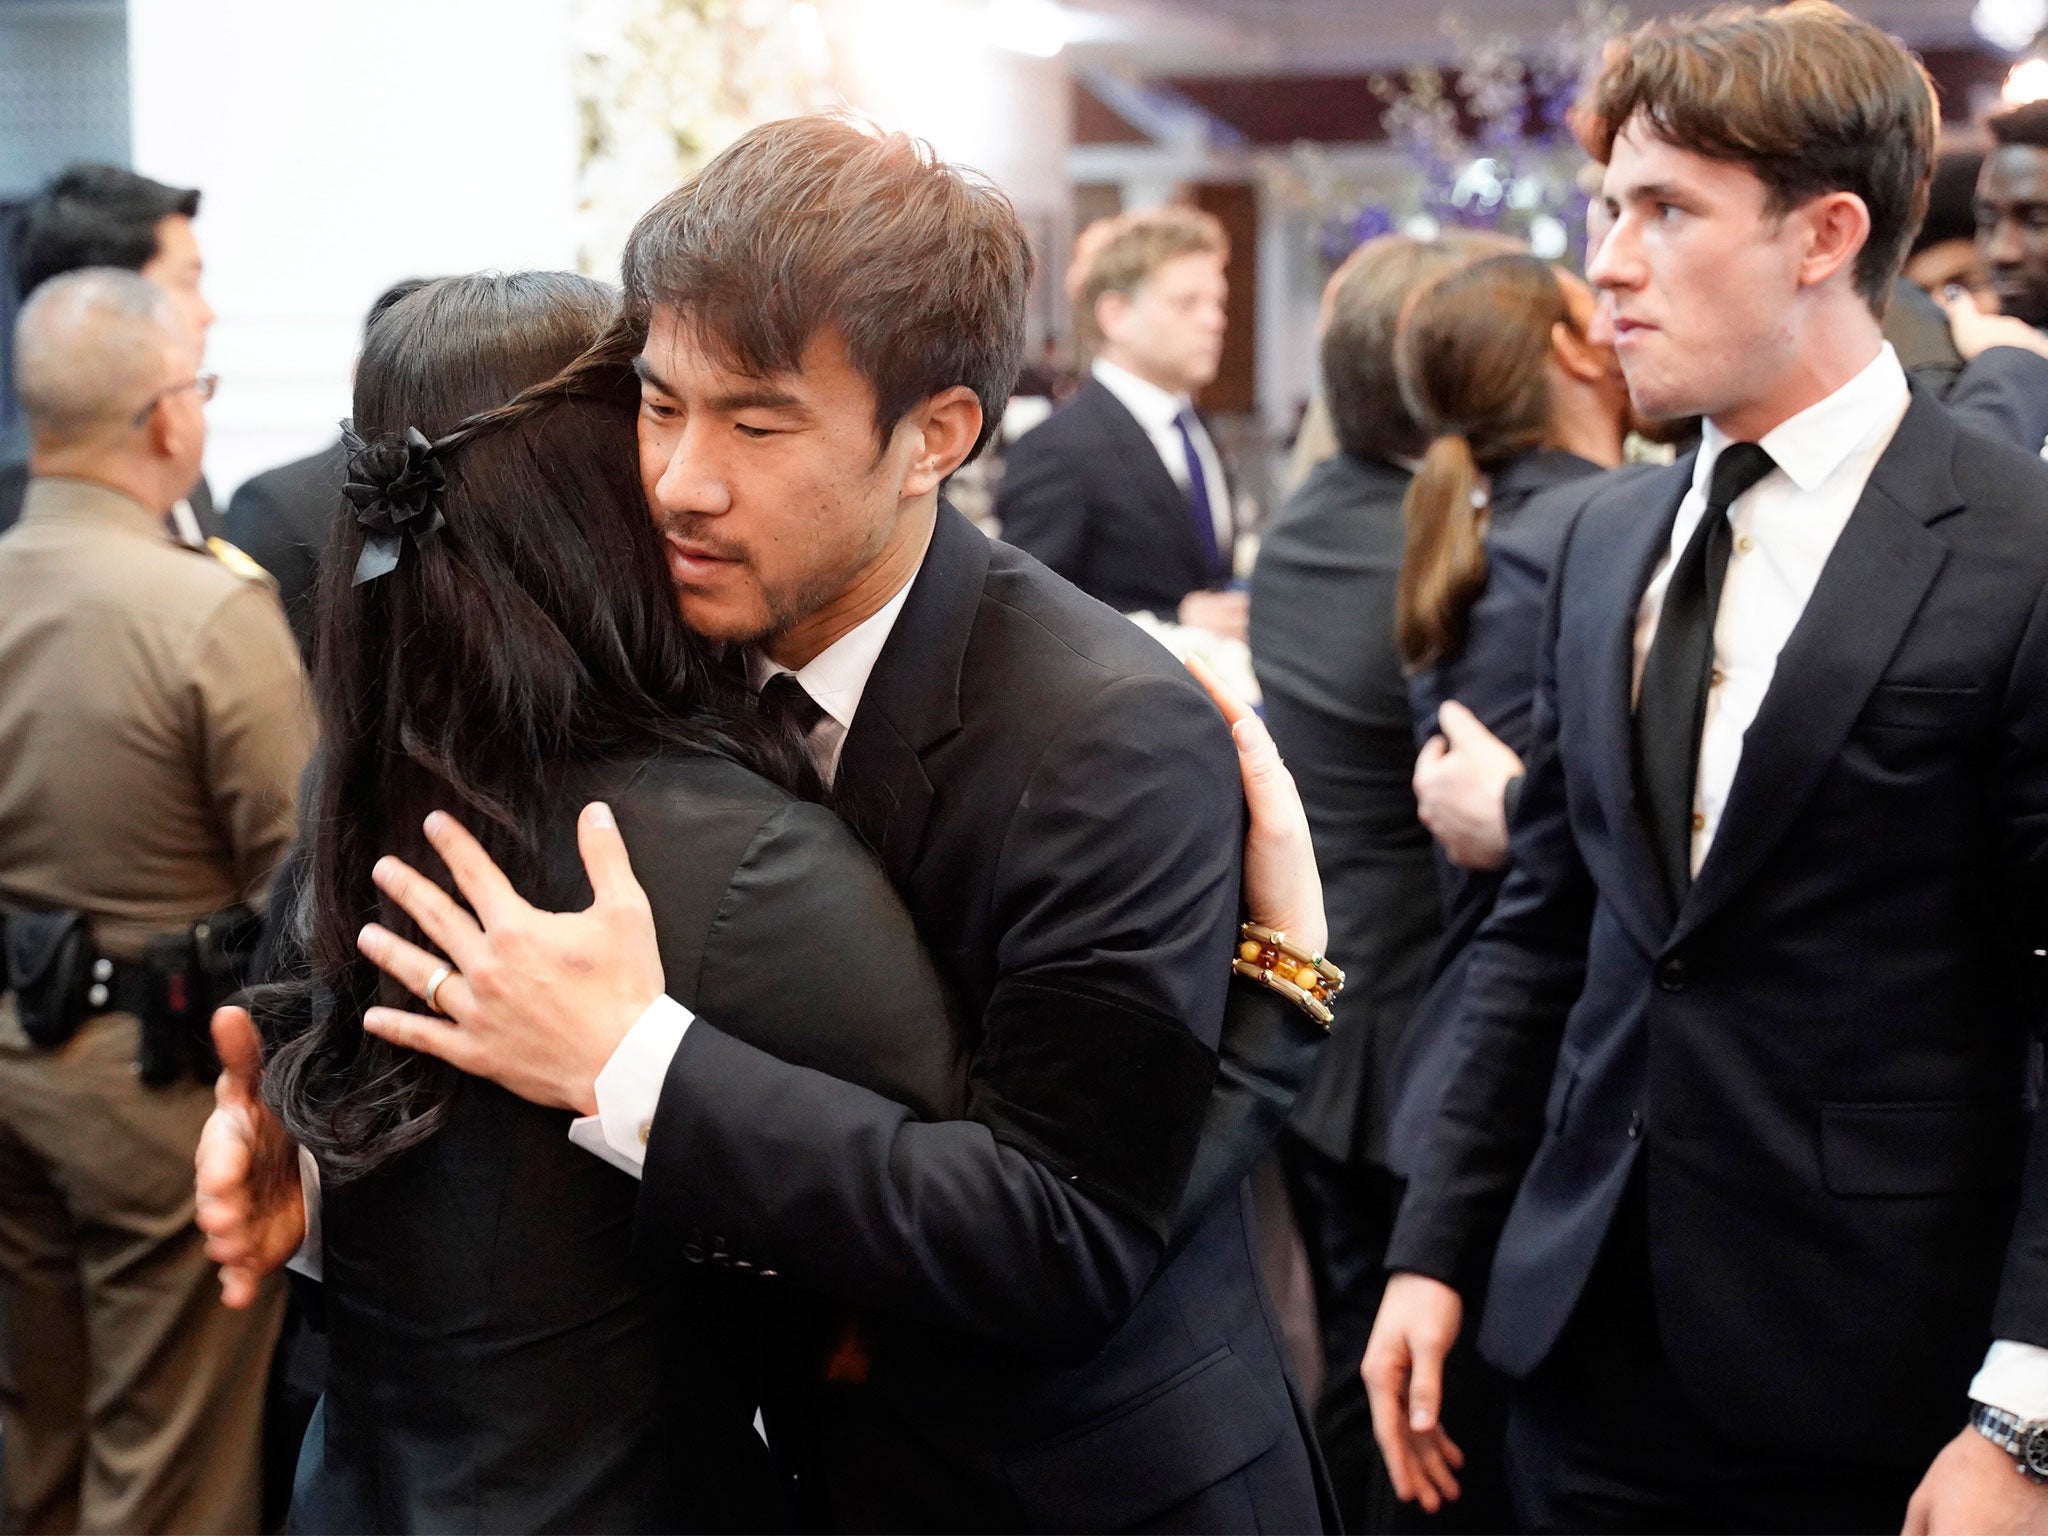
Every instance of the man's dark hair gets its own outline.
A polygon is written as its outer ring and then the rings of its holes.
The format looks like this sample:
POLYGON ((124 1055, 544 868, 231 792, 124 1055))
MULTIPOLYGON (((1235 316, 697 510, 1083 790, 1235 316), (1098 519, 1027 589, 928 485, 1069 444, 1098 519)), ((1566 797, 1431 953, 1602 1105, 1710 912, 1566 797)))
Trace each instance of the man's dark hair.
POLYGON ((1973 240, 1976 232, 1975 192, 1984 156, 1976 150, 1952 150, 1939 156, 1931 180, 1927 209, 1920 228, 1910 245, 1910 256, 1932 246, 1953 240, 1973 240))
POLYGON ((1333 432, 1342 450, 1357 458, 1388 463, 1420 457, 1430 440, 1405 401, 1396 362, 1396 340, 1401 314, 1414 293, 1463 266, 1516 248, 1512 240, 1490 234, 1455 230, 1427 241, 1403 234, 1383 235, 1358 248, 1330 284, 1328 316, 1320 346, 1321 371, 1333 432))
POLYGON ((984 418, 975 453, 994 435, 1021 366, 1033 256, 1012 205, 989 181, 940 160, 927 143, 843 115, 823 114, 778 121, 753 129, 641 218, 628 241, 623 266, 627 315, 643 327, 656 310, 675 311, 708 351, 739 372, 763 378, 794 371, 812 339, 829 330, 843 339, 852 365, 875 390, 877 432, 882 442, 917 403, 956 385, 978 395, 984 418))
POLYGON ((2018 145, 2048 150, 2048 99, 2023 104, 1988 118, 1985 127, 1997 145, 2018 145))
POLYGON ((1782 215, 1823 194, 1849 191, 1869 209, 1871 232, 1854 265, 1856 290, 1879 316, 1924 213, 1939 116, 1935 90, 1923 67, 1896 40, 1826 0, 1796 0, 1768 10, 1726 6, 1702 17, 1652 20, 1613 46, 1594 88, 1588 133, 1595 158, 1607 162, 1615 139, 1639 113, 1657 138, 1686 151, 1745 166, 1763 181, 1772 213, 1782 215))
POLYGON ((137 271, 158 254, 157 224, 170 215, 196 216, 201 199, 198 190, 172 187, 115 166, 85 164, 68 167, 31 198, 23 210, 16 246, 16 274, 19 297, 25 297, 48 278, 85 267, 105 266, 137 271))

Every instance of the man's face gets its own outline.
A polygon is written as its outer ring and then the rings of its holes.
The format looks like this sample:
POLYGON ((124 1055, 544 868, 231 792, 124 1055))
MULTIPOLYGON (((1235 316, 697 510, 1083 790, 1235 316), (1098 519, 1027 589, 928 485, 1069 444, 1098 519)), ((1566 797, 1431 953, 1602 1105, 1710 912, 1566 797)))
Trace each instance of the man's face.
POLYGON ((1105 339, 1134 371, 1152 382, 1177 393, 1192 393, 1214 380, 1220 362, 1226 326, 1228 288, 1222 255, 1196 252, 1166 260, 1127 294, 1106 294, 1097 309, 1105 339))
POLYGON ((140 275, 156 283, 170 295, 186 327, 203 343, 206 333, 216 315, 201 291, 203 264, 190 217, 175 213, 159 220, 155 228, 157 246, 155 254, 140 269, 140 275))
POLYGON ((686 623, 708 639, 768 645, 853 597, 888 547, 906 506, 900 493, 918 438, 900 427, 878 449, 873 389, 849 362, 843 342, 834 331, 814 338, 795 372, 764 380, 734 371, 706 351, 672 310, 657 313, 637 365, 643 384, 638 430, 642 485, 659 530, 686 623))
POLYGON ((2048 325, 2048 150, 2028 145, 2001 145, 1987 158, 1980 173, 1977 192, 1977 242, 2002 310, 2038 327, 2048 325))
POLYGON ((1680 149, 1648 133, 1638 117, 1617 138, 1603 179, 1601 232, 1588 264, 1587 280, 1604 295, 1602 333, 1611 320, 1613 340, 1638 414, 1649 418, 1717 416, 1748 405, 1793 365, 1799 341, 1792 317, 1806 245, 1798 219, 1770 214, 1763 182, 1745 167, 1680 149))

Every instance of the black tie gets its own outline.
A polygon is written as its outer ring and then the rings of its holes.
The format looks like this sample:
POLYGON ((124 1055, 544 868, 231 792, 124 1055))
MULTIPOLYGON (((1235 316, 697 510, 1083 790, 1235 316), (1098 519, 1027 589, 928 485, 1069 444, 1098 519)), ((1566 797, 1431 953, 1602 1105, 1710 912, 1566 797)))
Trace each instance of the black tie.
POLYGON ((764 683, 758 697, 758 709, 767 719, 795 733, 807 743, 812 732, 824 717, 824 711, 803 687, 793 672, 782 671, 775 674, 764 683))
POLYGON ((1714 657, 1714 627, 1733 539, 1728 513, 1731 504, 1776 466, 1768 453, 1755 443, 1730 443, 1714 465, 1705 512, 1673 570, 1639 686, 1635 716, 1637 769, 1652 841, 1674 902, 1682 900, 1690 884, 1697 765, 1714 657))

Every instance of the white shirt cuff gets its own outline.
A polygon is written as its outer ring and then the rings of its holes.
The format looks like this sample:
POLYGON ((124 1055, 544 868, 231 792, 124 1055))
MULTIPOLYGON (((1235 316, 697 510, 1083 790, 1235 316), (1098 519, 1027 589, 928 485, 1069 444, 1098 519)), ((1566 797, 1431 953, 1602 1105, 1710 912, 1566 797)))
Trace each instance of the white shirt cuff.
POLYGON ((643 1171, 646 1146, 669 1067, 694 1015, 666 994, 653 1002, 625 1035, 594 1082, 598 1113, 573 1120, 568 1135, 573 1143, 637 1178, 643 1171))
POLYGON ((305 1221, 305 1233, 300 1246, 286 1265, 287 1269, 297 1272, 316 1282, 323 1281, 323 1251, 321 1237, 321 1185, 317 1162, 306 1148, 297 1148, 305 1221))
POLYGON ((2024 1421, 2048 1419, 2048 1348, 2018 1341, 1998 1340, 1990 1347, 1982 1366, 1968 1388, 1970 1399, 2002 1410, 2024 1421))

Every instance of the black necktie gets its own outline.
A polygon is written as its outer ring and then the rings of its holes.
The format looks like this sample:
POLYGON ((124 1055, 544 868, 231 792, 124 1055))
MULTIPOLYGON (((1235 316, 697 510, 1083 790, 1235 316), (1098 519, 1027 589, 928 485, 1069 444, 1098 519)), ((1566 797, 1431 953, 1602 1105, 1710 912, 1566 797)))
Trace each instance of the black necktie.
POLYGON ((1674 902, 1681 900, 1690 885, 1697 763, 1713 666, 1715 622, 1733 539, 1728 513, 1731 503, 1776 467, 1769 454, 1755 443, 1730 443, 1714 466, 1705 513, 1674 567, 1639 686, 1635 716, 1637 771, 1651 838, 1674 902))
POLYGON ((783 671, 775 674, 765 682, 758 695, 758 707, 763 716, 793 732, 807 743, 812 732, 824 717, 824 710, 801 685, 794 673, 783 671))

